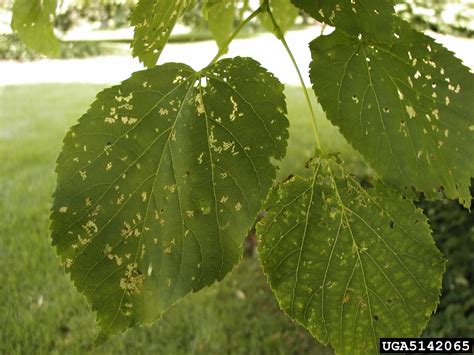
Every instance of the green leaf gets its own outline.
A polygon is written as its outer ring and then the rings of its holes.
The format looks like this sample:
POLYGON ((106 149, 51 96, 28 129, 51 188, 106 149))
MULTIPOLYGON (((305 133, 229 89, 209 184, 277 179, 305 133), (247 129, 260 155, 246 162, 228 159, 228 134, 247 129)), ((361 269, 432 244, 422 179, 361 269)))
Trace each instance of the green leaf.
MULTIPOLYGON (((269 3, 270 8, 275 19, 283 34, 293 26, 298 15, 298 9, 294 6, 287 0, 270 0, 269 3)), ((274 32, 274 28, 273 24, 269 18, 267 13, 262 13, 259 18, 262 24, 269 32, 274 32)))
POLYGON ((207 20, 209 29, 213 37, 217 43, 220 49, 223 47, 233 32, 234 28, 234 23, 236 16, 236 5, 234 0, 221 0, 223 1, 212 2, 208 2, 209 6, 204 8, 203 13, 205 10, 205 17, 207 20))
POLYGON ((54 33, 54 20, 57 4, 57 0, 16 0, 13 6, 13 13, 11 26, 13 31, 17 33, 19 37, 25 45, 34 50, 45 55, 52 56, 57 56, 59 53, 59 42, 54 33))
POLYGON ((359 34, 380 40, 386 40, 391 37, 394 18, 393 15, 394 11, 393 4, 393 0, 321 0, 317 1, 311 0, 290 0, 294 5, 307 13, 317 20, 338 28, 339 30, 357 35, 359 34))
POLYGON ((420 334, 437 305, 444 268, 444 260, 434 244, 426 219, 420 210, 416 209, 410 200, 404 199, 390 189, 380 184, 373 188, 365 190, 353 179, 332 162, 319 158, 315 163, 313 177, 307 180, 293 178, 285 182, 271 193, 266 203, 268 214, 257 230, 260 238, 259 251, 262 265, 282 309, 292 318, 305 327, 321 342, 331 344, 338 354, 376 354, 380 337, 414 337, 420 334))
POLYGON ((52 240, 66 268, 79 291, 85 295, 96 312, 101 330, 99 341, 132 325, 152 322, 180 298, 222 279, 238 261, 242 253, 241 245, 259 210, 275 177, 273 159, 281 160, 286 150, 288 120, 282 84, 251 58, 239 58, 221 60, 197 73, 185 64, 170 63, 133 74, 129 79, 100 93, 90 109, 67 134, 57 167, 58 176, 52 211, 52 240))
POLYGON ((182 14, 189 6, 193 4, 193 0, 140 0, 138 3, 131 16, 131 23, 135 28, 134 33, 134 37, 131 44, 133 50, 131 54, 136 57, 148 67, 153 67, 161 54, 177 21, 182 14))
POLYGON ((360 36, 352 36, 337 30, 330 35, 317 38, 310 46, 313 59, 310 76, 316 93, 329 119, 338 126, 343 134, 387 183, 409 193, 413 187, 430 198, 439 198, 441 189, 448 198, 457 199, 468 208, 471 202, 469 187, 471 178, 474 174, 474 121, 472 113, 474 109, 474 88, 472 74, 454 55, 430 38, 412 29, 405 22, 397 21, 397 26, 392 34, 392 41, 385 43, 375 42, 360 36))

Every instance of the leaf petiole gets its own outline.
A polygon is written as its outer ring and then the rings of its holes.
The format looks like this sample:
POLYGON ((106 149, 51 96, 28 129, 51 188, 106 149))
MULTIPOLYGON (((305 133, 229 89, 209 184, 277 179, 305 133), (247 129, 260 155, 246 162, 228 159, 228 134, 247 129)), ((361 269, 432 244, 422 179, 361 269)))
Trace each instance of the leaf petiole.
POLYGON ((276 21, 271 10, 269 6, 265 6, 265 10, 269 17, 274 27, 275 33, 277 37, 283 45, 291 60, 294 67, 296 71, 309 109, 311 114, 313 131, 315 139, 316 145, 320 150, 324 150, 322 148, 318 130, 317 126, 316 117, 314 111, 313 106, 310 99, 308 91, 305 84, 300 70, 296 62, 295 58, 290 49, 286 41, 283 33, 280 27, 276 21))
POLYGON ((246 25, 253 19, 261 13, 265 12, 265 7, 262 5, 257 9, 250 14, 244 21, 243 20, 221 48, 216 55, 211 61, 209 64, 209 66, 213 64, 223 55, 227 52, 228 48, 229 45, 246 25))

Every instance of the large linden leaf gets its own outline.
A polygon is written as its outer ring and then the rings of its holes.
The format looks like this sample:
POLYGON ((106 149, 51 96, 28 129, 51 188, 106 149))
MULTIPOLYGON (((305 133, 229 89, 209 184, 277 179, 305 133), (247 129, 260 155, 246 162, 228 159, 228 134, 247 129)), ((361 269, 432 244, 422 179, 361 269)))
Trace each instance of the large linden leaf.
POLYGON ((369 36, 384 41, 391 36, 394 17, 391 15, 394 13, 393 0, 294 0, 290 0, 294 5, 307 13, 317 20, 338 28, 339 30, 359 35, 369 36))
POLYGON ((242 241, 252 224, 275 177, 275 167, 270 159, 280 160, 285 155, 288 124, 282 83, 248 57, 223 60, 199 72, 183 64, 172 63, 135 73, 125 81, 100 93, 90 109, 67 134, 57 167, 58 176, 52 211, 52 240, 78 290, 85 295, 96 312, 101 332, 99 340, 133 325, 153 322, 178 299, 222 279, 240 259, 242 241))
POLYGON ((13 7, 13 13, 11 26, 25 45, 38 52, 49 56, 55 56, 59 54, 59 42, 55 36, 54 31, 54 20, 57 3, 57 0, 15 0, 13 7))
POLYGON ((425 217, 412 203, 382 185, 365 190, 351 177, 339 169, 336 176, 329 168, 326 160, 318 160, 315 166, 314 176, 307 180, 292 178, 273 191, 266 204, 268 215, 258 227, 260 242, 259 253, 264 270, 283 310, 292 318, 307 328, 321 342, 331 344, 338 354, 378 354, 379 337, 414 337, 419 335, 437 304, 444 267, 443 258, 435 246, 425 217))
POLYGON ((472 113, 474 109, 474 87, 471 72, 447 50, 430 38, 411 29, 405 22, 398 21, 390 43, 377 43, 360 36, 352 36, 337 30, 330 35, 318 38, 310 44, 313 60, 310 74, 314 89, 329 119, 338 126, 343 134, 387 183, 409 193, 412 187, 423 192, 430 198, 440 197, 439 190, 443 190, 447 197, 456 198, 468 208, 471 202, 470 180, 474 173, 474 121, 472 113))
POLYGON ((182 14, 193 2, 192 0, 140 0, 138 3, 131 16, 131 24, 135 27, 133 40, 131 44, 133 56, 137 57, 148 67, 153 67, 156 63, 162 51, 168 40, 172 30, 177 21, 182 14))

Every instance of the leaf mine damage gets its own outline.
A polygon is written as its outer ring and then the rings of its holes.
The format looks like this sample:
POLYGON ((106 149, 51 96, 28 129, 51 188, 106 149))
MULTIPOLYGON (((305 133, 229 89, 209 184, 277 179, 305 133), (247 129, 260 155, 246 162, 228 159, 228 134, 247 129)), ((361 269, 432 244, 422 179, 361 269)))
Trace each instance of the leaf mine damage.
POLYGON ((242 253, 241 244, 261 207, 262 202, 275 177, 276 166, 271 160, 279 161, 285 156, 288 124, 282 84, 252 59, 240 57, 221 61, 197 73, 184 64, 170 63, 133 74, 131 78, 100 93, 90 109, 68 133, 57 165, 58 181, 52 212, 52 240, 77 288, 87 296, 97 314, 101 332, 99 341, 134 324, 153 322, 171 305, 184 296, 222 279, 238 261, 242 253))
POLYGON ((314 176, 306 180, 294 177, 280 184, 270 195, 266 203, 268 214, 258 227, 261 261, 270 284, 279 301, 281 308, 292 318, 305 327, 321 342, 331 344, 337 353, 377 353, 379 337, 415 337, 419 335, 437 305, 445 261, 435 246, 425 217, 410 201, 402 198, 391 189, 378 182, 375 187, 366 190, 331 158, 320 156, 313 163, 314 176))

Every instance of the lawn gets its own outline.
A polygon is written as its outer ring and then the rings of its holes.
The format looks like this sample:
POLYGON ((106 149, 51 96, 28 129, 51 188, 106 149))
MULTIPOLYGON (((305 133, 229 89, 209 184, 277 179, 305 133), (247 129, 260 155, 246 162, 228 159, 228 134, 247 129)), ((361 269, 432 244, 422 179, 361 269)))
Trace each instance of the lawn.
MULTIPOLYGON (((64 134, 88 107, 100 87, 96 85, 37 85, 33 86, 0 87, 0 300, 0 354, 21 353, 83 353, 87 351, 98 354, 115 353, 216 354, 252 354, 331 353, 317 344, 304 329, 294 324, 280 312, 260 270, 257 259, 253 257, 246 258, 224 282, 190 296, 175 306, 155 325, 131 330, 98 348, 90 347, 96 333, 94 314, 89 310, 84 298, 79 295, 61 268, 49 241, 48 230, 48 211, 55 180, 54 167, 64 134)), ((291 126, 288 154, 280 170, 280 178, 296 172, 305 174, 304 163, 312 154, 313 139, 311 126, 302 94, 298 88, 287 88, 291 126)), ((334 128, 329 125, 318 106, 317 112, 324 142, 347 159, 348 164, 363 172, 363 166, 357 156, 334 128)))

